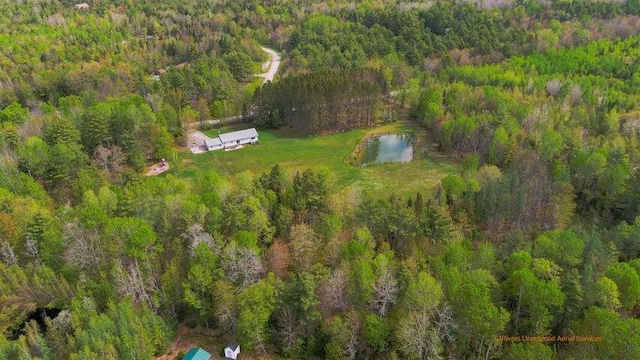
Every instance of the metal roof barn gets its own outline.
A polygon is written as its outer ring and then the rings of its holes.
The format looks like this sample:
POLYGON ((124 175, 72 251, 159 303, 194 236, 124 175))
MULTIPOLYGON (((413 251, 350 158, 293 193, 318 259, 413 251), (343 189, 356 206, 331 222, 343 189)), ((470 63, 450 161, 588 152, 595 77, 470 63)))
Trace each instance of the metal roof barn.
POLYGON ((204 140, 205 144, 208 148, 220 146, 222 146, 222 141, 218 138, 210 138, 212 139, 208 139, 204 140))
POLYGON ((248 139, 257 138, 258 136, 257 130, 255 128, 247 129, 219 135, 220 140, 224 143, 233 142, 248 139))

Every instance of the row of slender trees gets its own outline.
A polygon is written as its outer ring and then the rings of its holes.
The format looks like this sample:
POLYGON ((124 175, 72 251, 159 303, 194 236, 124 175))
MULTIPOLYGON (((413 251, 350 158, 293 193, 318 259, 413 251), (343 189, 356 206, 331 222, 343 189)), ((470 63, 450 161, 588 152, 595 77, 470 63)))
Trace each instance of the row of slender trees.
POLYGON ((386 83, 382 74, 378 71, 370 69, 359 69, 355 70, 332 70, 298 75, 288 76, 275 83, 268 83, 256 91, 252 108, 254 120, 258 125, 270 128, 291 127, 301 132, 314 134, 341 131, 363 126, 370 126, 375 123, 377 112, 381 104, 381 95, 387 92, 386 83))

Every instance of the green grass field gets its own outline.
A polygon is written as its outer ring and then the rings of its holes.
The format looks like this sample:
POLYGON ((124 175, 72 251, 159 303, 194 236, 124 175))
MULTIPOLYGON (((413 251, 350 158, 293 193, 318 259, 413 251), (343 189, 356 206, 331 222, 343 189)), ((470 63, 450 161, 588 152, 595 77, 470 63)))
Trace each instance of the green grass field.
MULTIPOLYGON (((437 153, 428 140, 424 130, 410 123, 404 122, 397 122, 391 124, 328 135, 307 137, 292 137, 280 130, 274 131, 259 131, 259 145, 247 145, 242 149, 231 151, 216 151, 195 155, 187 151, 181 153, 183 163, 179 172, 180 177, 193 177, 198 171, 213 170, 225 176, 230 176, 247 170, 257 174, 268 171, 274 164, 278 164, 290 172, 301 171, 307 168, 327 171, 338 191, 350 188, 368 192, 375 196, 386 196, 392 193, 399 194, 415 193, 417 191, 430 191, 445 175, 460 172, 459 166, 446 157, 437 153), (356 167, 346 164, 344 160, 354 149, 361 139, 368 135, 388 132, 414 132, 418 137, 414 153, 419 158, 409 163, 390 163, 364 167, 356 167)), ((219 130, 208 130, 204 132, 210 136, 216 136, 219 130)), ((235 128, 226 128, 220 131, 226 132, 245 127, 240 126, 235 128)))

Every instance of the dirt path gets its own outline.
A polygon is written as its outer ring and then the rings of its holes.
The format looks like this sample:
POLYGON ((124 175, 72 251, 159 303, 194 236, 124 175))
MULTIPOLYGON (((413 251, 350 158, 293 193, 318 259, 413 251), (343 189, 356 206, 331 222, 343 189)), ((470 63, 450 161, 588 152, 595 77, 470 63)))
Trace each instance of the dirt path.
POLYGON ((268 81, 273 81, 279 67, 281 59, 280 55, 275 51, 269 48, 261 47, 261 49, 269 54, 270 58, 269 70, 265 73, 261 74, 257 74, 254 76, 260 77, 264 77, 265 79, 263 82, 264 85, 268 81))
MULTIPOLYGON (((275 50, 265 47, 261 47, 263 51, 267 52, 270 56, 269 67, 268 71, 264 73, 260 74, 255 74, 254 76, 264 78, 263 85, 268 81, 272 81, 277 73, 281 61, 281 57, 275 50)), ((221 123, 230 123, 239 121, 243 118, 242 114, 225 118, 219 119, 213 119, 207 120, 200 122, 196 122, 191 125, 195 128, 201 125, 217 125, 221 123)))
POLYGON ((197 344, 190 343, 181 344, 185 335, 187 335, 190 329, 182 325, 180 325, 175 335, 174 341, 171 344, 166 354, 158 357, 157 356, 156 360, 173 360, 177 358, 178 352, 182 350, 183 353, 186 353, 191 347, 200 346, 197 344))

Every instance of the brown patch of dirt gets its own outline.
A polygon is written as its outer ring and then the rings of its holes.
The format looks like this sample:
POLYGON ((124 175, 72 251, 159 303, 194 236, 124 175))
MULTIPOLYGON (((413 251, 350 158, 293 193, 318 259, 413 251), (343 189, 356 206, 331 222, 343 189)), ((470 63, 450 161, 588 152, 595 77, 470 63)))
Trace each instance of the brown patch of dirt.
POLYGON ((177 330, 173 341, 164 355, 156 358, 156 360, 181 360, 178 356, 179 353, 186 354, 191 348, 200 347, 211 354, 211 360, 224 359, 220 354, 223 349, 226 342, 225 336, 218 331, 201 327, 191 328, 181 323, 177 330))
MULTIPOLYGON (((200 347, 211 354, 211 360, 221 360, 226 359, 221 354, 227 342, 235 339, 230 334, 224 333, 219 330, 208 329, 200 327, 190 328, 184 324, 180 324, 177 330, 173 340, 165 354, 156 358, 156 360, 181 360, 178 356, 179 353, 186 354, 188 350, 194 347, 200 347)), ((268 354, 259 354, 253 351, 247 351, 243 349, 241 343, 241 351, 237 359, 248 360, 280 360, 284 359, 276 354, 276 348, 272 345, 267 345, 266 350, 268 354)), ((300 357, 292 357, 287 360, 300 360, 300 357)), ((318 358, 313 357, 309 359, 314 359, 318 360, 318 358)))
POLYGON ((153 176, 158 175, 168 170, 169 170, 170 167, 167 161, 164 162, 160 162, 153 165, 148 168, 146 174, 145 172, 145 176, 153 176))

